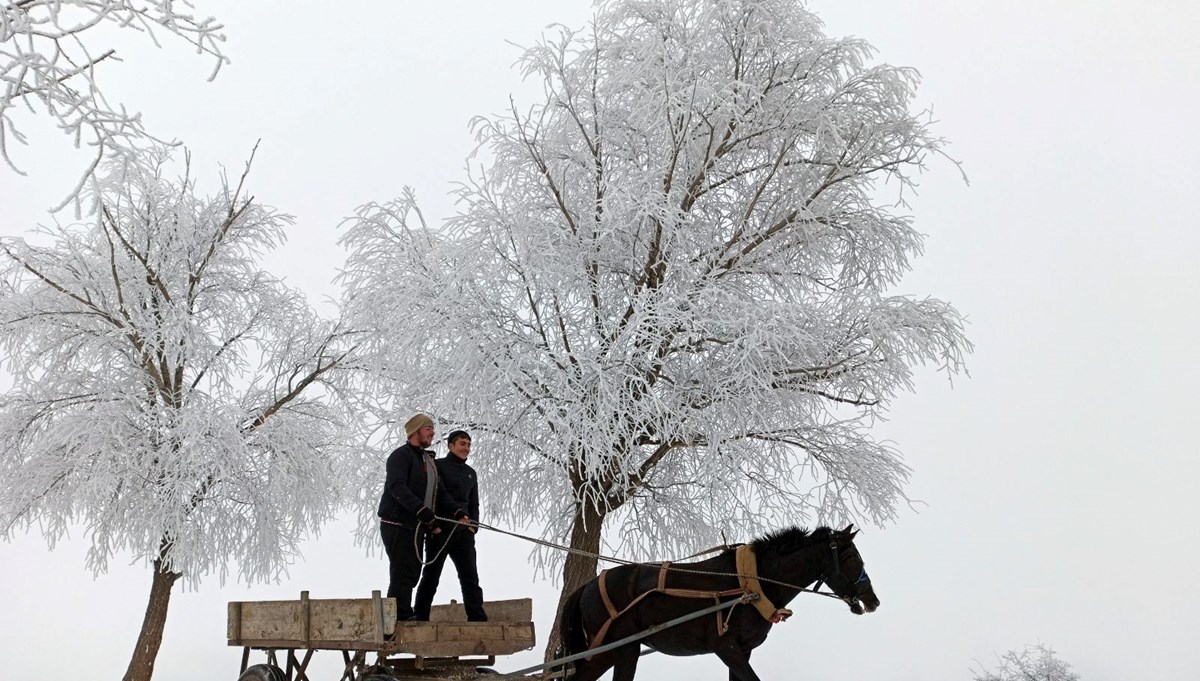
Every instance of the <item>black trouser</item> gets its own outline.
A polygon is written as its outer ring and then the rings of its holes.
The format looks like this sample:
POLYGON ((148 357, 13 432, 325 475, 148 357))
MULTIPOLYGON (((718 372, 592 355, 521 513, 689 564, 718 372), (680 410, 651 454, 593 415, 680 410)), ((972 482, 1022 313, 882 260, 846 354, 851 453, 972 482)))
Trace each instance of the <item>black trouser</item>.
POLYGON ((412 592, 420 577, 422 560, 420 552, 421 541, 414 541, 414 533, 425 533, 420 530, 381 522, 380 529, 385 550, 389 560, 389 573, 390 578, 387 597, 397 599, 397 620, 406 620, 413 616, 412 601, 412 592))
POLYGON ((423 569, 416 595, 415 613, 418 620, 428 620, 434 596, 439 584, 442 571, 447 557, 454 563, 459 580, 468 621, 488 621, 483 606, 483 595, 480 587, 476 561, 475 535, 464 526, 453 527, 443 523, 441 533, 426 535, 426 555, 430 561, 423 569))

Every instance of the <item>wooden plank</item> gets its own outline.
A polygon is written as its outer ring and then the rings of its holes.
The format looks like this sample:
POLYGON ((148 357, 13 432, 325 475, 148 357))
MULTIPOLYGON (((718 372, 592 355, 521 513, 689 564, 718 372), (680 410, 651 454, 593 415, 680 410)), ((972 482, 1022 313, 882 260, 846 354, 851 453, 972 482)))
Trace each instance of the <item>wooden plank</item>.
POLYGON ((532 648, 535 644, 531 599, 485 602, 490 617, 488 622, 465 622, 465 612, 459 604, 435 607, 435 622, 395 622, 396 599, 380 599, 374 593, 371 599, 310 599, 304 591, 299 601, 265 601, 233 602, 229 604, 227 630, 230 645, 267 649, 323 649, 353 651, 372 651, 389 654, 400 653, 432 657, 447 657, 467 655, 502 655, 532 648), (395 631, 395 641, 386 640, 395 631))
MULTIPOLYGON (((319 600, 311 601, 312 613, 312 638, 323 640, 375 640, 378 620, 375 616, 375 605, 371 599, 354 599, 352 600, 319 600)), ((384 603, 384 634, 390 634, 395 625, 396 607, 394 599, 387 599, 384 603)))
POLYGON ((275 650, 298 649, 327 650, 358 651, 378 652, 392 650, 393 642, 385 642, 381 645, 377 645, 369 641, 329 641, 313 640, 307 643, 296 640, 270 640, 264 639, 255 641, 249 646, 254 650, 262 650, 266 651, 275 650))
MULTIPOLYGON (((485 601, 484 606, 489 622, 527 622, 532 621, 532 599, 525 598, 493 601, 485 601)), ((430 616, 430 622, 466 622, 466 615, 464 606, 460 603, 452 603, 432 606, 430 616)))
POLYGON ((241 634, 242 604, 239 602, 230 602, 228 605, 227 630, 227 639, 232 643, 241 639, 241 634))
POLYGON ((419 643, 434 642, 438 640, 438 627, 422 622, 400 622, 395 625, 395 635, 394 640, 398 643, 419 643))
POLYGON ((240 603, 241 609, 240 628, 242 641, 254 641, 263 639, 280 640, 299 640, 301 633, 297 617, 298 603, 294 601, 262 601, 240 603))
POLYGON ((314 640, 307 642, 296 640, 264 640, 253 642, 253 650, 279 650, 298 649, 321 650, 338 650, 356 652, 375 652, 385 656, 401 654, 418 655, 429 657, 447 657, 471 655, 491 656, 512 654, 532 648, 535 643, 531 635, 532 629, 527 625, 511 625, 524 628, 525 636, 514 636, 504 640, 452 641, 423 640, 387 641, 379 645, 369 641, 330 641, 314 640))
MULTIPOLYGON (((384 641, 387 624, 384 619, 381 595, 381 590, 373 590, 371 599, 372 603, 372 611, 374 635, 372 640, 379 644, 384 641)), ((391 620, 394 626, 395 619, 393 616, 391 620)))
POLYGON ((398 653, 405 653, 430 657, 446 657, 468 655, 504 655, 532 648, 535 644, 533 623, 400 623, 397 627, 396 640, 391 643, 391 649, 398 653))
POLYGON ((446 624, 437 624, 437 641, 467 641, 490 640, 504 640, 504 624, 476 623, 446 624))
MULTIPOLYGON (((371 641, 376 639, 377 619, 373 599, 303 599, 299 601, 263 601, 230 603, 228 633, 238 632, 238 638, 230 638, 230 645, 240 645, 242 641, 256 646, 263 640, 280 641, 371 641)), ((389 635, 394 628, 396 608, 395 599, 382 599, 384 636, 389 635)))
POLYGON ((534 623, 527 623, 505 624, 504 631, 503 640, 523 645, 527 648, 533 647, 536 641, 534 627, 534 623))
POLYGON ((300 620, 301 624, 302 639, 306 641, 311 640, 311 604, 308 591, 302 591, 300 597, 300 612, 298 616, 300 620))

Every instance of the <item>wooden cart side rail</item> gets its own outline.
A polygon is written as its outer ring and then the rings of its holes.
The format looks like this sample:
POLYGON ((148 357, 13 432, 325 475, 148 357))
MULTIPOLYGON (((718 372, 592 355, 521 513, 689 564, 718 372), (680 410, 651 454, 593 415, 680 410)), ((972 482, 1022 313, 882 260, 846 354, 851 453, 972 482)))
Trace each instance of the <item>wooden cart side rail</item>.
MULTIPOLYGON (((228 603, 227 640, 230 646, 263 646, 265 642, 299 642, 303 645, 341 641, 370 642, 381 647, 396 631, 396 599, 382 598, 379 591, 373 591, 371 599, 309 599, 309 592, 303 591, 299 600, 259 601, 234 601, 228 603)), ((464 626, 477 627, 502 624, 532 624, 532 599, 525 598, 484 602, 490 622, 482 623, 467 623, 463 604, 457 603, 433 606, 429 622, 420 624, 423 628, 435 624, 442 627, 464 626)), ((469 634, 473 637, 493 638, 497 635, 488 630, 477 628, 469 634)))
POLYGON ((444 623, 399 623, 396 629, 395 640, 389 643, 391 652, 425 656, 506 655, 532 648, 536 642, 533 622, 489 622, 483 623, 454 622, 444 623))
MULTIPOLYGON (((488 622, 531 622, 533 617, 532 610, 532 599, 527 598, 486 601, 483 605, 488 617, 488 622)), ((466 622, 465 606, 461 603, 434 605, 430 612, 430 622, 466 622)))
POLYGON ((377 642, 366 640, 351 641, 290 639, 286 638, 249 640, 230 644, 258 650, 285 650, 294 649, 360 651, 374 652, 385 656, 405 654, 431 657, 473 655, 489 656, 510 654, 531 648, 535 643, 533 622, 520 623, 498 623, 402 624, 397 627, 396 640, 377 642))
POLYGON ((311 599, 305 590, 298 601, 256 601, 230 602, 228 606, 227 639, 230 646, 260 646, 267 641, 280 641, 299 642, 304 646, 310 642, 369 641, 381 644, 394 632, 396 615, 396 599, 382 599, 379 591, 373 591, 370 599, 311 599))

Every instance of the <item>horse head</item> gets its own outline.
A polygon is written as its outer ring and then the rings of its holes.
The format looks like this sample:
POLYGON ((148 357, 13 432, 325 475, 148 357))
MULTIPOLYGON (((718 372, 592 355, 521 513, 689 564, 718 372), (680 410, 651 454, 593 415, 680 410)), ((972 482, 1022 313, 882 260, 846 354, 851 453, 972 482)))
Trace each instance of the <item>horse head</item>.
POLYGON ((853 540, 859 531, 849 524, 844 530, 832 532, 829 536, 829 549, 823 570, 822 579, 838 597, 847 603, 854 614, 871 613, 879 607, 880 601, 873 589, 870 579, 865 570, 864 562, 853 540))

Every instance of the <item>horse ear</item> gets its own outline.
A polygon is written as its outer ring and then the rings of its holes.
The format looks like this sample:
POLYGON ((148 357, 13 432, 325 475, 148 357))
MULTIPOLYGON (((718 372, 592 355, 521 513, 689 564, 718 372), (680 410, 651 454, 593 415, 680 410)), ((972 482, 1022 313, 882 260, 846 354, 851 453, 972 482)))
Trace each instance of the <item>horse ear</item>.
POLYGON ((842 530, 840 539, 845 543, 849 543, 853 541, 859 530, 855 528, 851 522, 844 530, 842 530))

